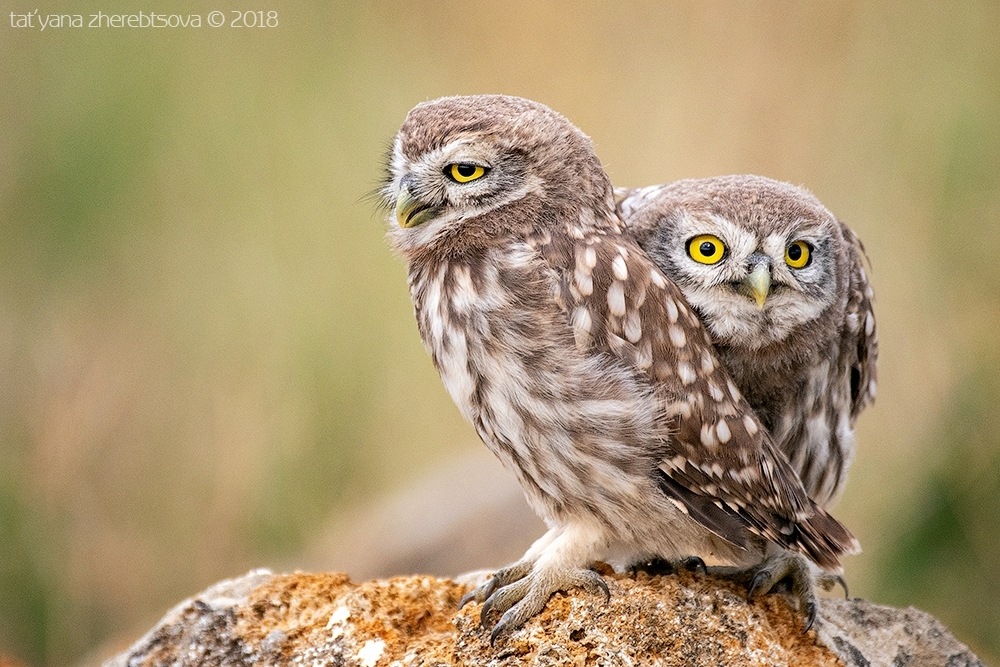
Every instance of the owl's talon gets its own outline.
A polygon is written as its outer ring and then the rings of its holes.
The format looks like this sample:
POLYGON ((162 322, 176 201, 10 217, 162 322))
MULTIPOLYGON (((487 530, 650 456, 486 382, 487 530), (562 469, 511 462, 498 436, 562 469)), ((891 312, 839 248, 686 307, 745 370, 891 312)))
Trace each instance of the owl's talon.
POLYGON ((668 560, 659 558, 641 562, 632 565, 630 569, 634 573, 645 572, 651 575, 669 575, 676 574, 682 571, 686 571, 704 574, 708 574, 708 569, 703 559, 697 556, 692 556, 676 561, 668 560))
POLYGON ((706 564, 703 559, 697 556, 691 556, 681 561, 682 567, 686 570, 692 572, 704 574, 708 575, 708 570, 706 564))
POLYGON ((730 577, 738 581, 749 575, 751 579, 747 585, 747 599, 749 603, 759 596, 777 591, 786 581, 789 585, 788 592, 797 601, 799 610, 804 619, 804 631, 808 632, 814 625, 818 616, 818 606, 815 590, 816 584, 829 591, 833 585, 840 584, 846 589, 846 583, 841 575, 814 570, 802 555, 784 551, 767 557, 761 564, 750 568, 731 571, 730 577))
POLYGON ((581 580, 576 584, 586 591, 595 595, 601 592, 605 595, 605 603, 610 602, 611 594, 609 588, 603 578, 596 572, 592 570, 582 570, 580 573, 581 580))
POLYGON ((486 581, 464 595, 459 602, 458 609, 462 609, 469 602, 483 603, 488 599, 499 589, 526 576, 531 571, 532 563, 528 561, 519 561, 498 570, 486 581))
POLYGON ((845 599, 850 599, 848 586, 846 581, 842 575, 822 572, 816 576, 816 583, 826 591, 829 592, 836 586, 840 586, 844 592, 845 599))
POLYGON ((818 612, 818 606, 815 601, 806 603, 804 607, 803 612, 805 617, 804 632, 808 632, 813 626, 817 618, 818 612))
POLYGON ((495 625, 490 634, 490 643, 491 647, 495 647, 498 640, 505 637, 519 629, 527 619, 523 620, 518 623, 515 620, 514 608, 507 611, 495 625))
POLYGON ((677 573, 675 563, 668 560, 656 558, 646 561, 642 561, 634 564, 629 568, 633 575, 640 572, 644 572, 652 576, 661 575, 669 575, 677 573))
POLYGON ((768 592, 773 586, 777 582, 773 580, 773 573, 767 569, 760 569, 753 577, 748 587, 746 596, 748 602, 752 602, 758 593, 758 589, 762 589, 762 592, 768 592))
POLYGON ((473 589, 462 596, 460 600, 458 606, 459 611, 467 604, 475 599, 477 591, 477 589, 473 589))
POLYGON ((490 636, 491 645, 495 645, 498 640, 521 628, 527 621, 541 611, 553 593, 578 587, 592 594, 604 593, 605 602, 610 601, 610 590, 603 578, 595 571, 587 569, 552 571, 536 571, 494 592, 483 604, 480 614, 480 624, 483 629, 488 628, 494 617, 501 613, 500 618, 493 627, 490 636))

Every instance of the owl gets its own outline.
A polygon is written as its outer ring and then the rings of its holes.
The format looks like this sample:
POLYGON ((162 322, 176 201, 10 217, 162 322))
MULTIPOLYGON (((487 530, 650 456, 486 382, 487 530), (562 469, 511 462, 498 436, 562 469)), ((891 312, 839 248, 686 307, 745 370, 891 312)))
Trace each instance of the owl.
MULTIPOLYGON (((812 500, 827 509, 842 492, 855 447, 854 426, 858 415, 875 397, 877 345, 872 289, 865 270, 867 259, 858 235, 834 217, 810 192, 792 185, 757 176, 730 176, 682 181, 643 189, 616 189, 619 211, 631 234, 661 270, 678 286, 709 332, 721 362, 795 470, 812 500)), ((790 559, 781 550, 773 550, 768 559, 752 569, 751 593, 767 590, 788 575, 800 589, 810 576, 800 559, 790 559)), ((834 580, 814 572, 827 588, 834 580)))
POLYGON ((865 250, 858 236, 829 212, 810 192, 792 185, 757 176, 730 176, 682 181, 635 190, 617 189, 618 208, 631 234, 661 270, 678 286, 709 332, 723 365, 791 463, 811 498, 826 509, 841 494, 855 450, 854 426, 858 415, 875 397, 877 345, 872 288, 867 279, 865 250))
POLYGON ((829 571, 838 571, 840 557, 857 551, 857 542, 846 528, 813 502, 758 416, 728 373, 696 311, 628 231, 617 210, 613 190, 588 138, 560 114, 536 102, 506 96, 445 97, 412 108, 393 142, 381 197, 390 211, 390 243, 407 264, 409 287, 420 335, 452 399, 489 448, 517 478, 530 504, 550 528, 517 562, 503 568, 462 600, 481 602, 480 619, 495 643, 540 611, 554 592, 575 587, 608 595, 608 587, 592 566, 603 561, 618 569, 655 558, 678 560, 696 553, 744 567, 761 561, 771 549, 790 550, 829 571))

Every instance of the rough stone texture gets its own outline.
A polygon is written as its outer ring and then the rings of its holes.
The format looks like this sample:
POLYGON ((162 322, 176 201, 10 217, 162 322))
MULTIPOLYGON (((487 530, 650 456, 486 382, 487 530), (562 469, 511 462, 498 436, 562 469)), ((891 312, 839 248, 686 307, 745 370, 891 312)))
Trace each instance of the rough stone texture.
POLYGON ((541 614, 495 649, 489 645, 488 633, 478 628, 479 605, 456 611, 458 601, 474 577, 463 583, 423 576, 399 577, 354 584, 343 574, 304 574, 276 575, 260 570, 222 582, 172 609, 158 625, 124 653, 106 663, 106 667, 153 665, 326 665, 370 667, 407 667, 445 665, 679 665, 840 665, 877 665, 898 667, 982 665, 977 658, 930 616, 912 609, 898 610, 861 601, 822 600, 819 632, 802 633, 800 620, 780 595, 767 596, 751 605, 746 603, 740 590, 727 582, 689 572, 674 576, 605 576, 612 594, 611 601, 579 592, 554 596, 541 614))
POLYGON ((866 667, 870 665, 885 665, 895 667, 911 667, 935 665, 950 667, 975 667, 983 664, 966 646, 957 641, 943 625, 927 613, 913 608, 899 609, 877 605, 858 598, 851 600, 824 600, 822 608, 823 622, 818 629, 818 639, 837 653, 848 667, 866 667))

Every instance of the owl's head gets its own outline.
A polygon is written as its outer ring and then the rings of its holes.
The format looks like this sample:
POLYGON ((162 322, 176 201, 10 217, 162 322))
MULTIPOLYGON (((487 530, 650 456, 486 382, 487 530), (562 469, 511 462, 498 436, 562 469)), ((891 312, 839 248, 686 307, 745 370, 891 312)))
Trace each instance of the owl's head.
POLYGON ((795 332, 803 335, 826 326, 824 315, 845 295, 849 258, 840 222, 810 193, 796 186, 757 176, 731 176, 680 181, 667 185, 619 192, 619 209, 628 228, 669 278, 676 282, 719 344, 753 350, 784 341, 795 332))
POLYGON ((521 98, 497 95, 446 97, 418 105, 410 111, 394 140, 381 193, 386 206, 395 213, 389 239, 407 257, 428 249, 440 251, 488 242, 500 235, 524 229, 526 221, 559 220, 562 209, 601 206, 613 208, 612 189, 588 138, 560 114, 541 104, 521 98))

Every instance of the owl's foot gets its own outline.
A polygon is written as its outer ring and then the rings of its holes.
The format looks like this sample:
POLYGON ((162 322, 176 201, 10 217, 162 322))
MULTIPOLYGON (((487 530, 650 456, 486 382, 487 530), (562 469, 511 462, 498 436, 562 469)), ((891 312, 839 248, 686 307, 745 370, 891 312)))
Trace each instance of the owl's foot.
POLYGON ((782 550, 766 557, 760 564, 744 569, 719 568, 720 574, 747 586, 747 599, 751 602, 757 597, 771 592, 786 591, 798 602, 799 611, 805 617, 804 630, 808 631, 815 623, 818 611, 818 605, 815 589, 817 585, 828 592, 836 585, 842 586, 847 595, 847 583, 840 574, 830 573, 812 567, 808 560, 800 554, 782 550))
MULTIPOLYGON (((531 572, 505 585, 498 583, 486 599, 480 612, 480 625, 487 629, 496 617, 501 616, 493 627, 490 637, 491 644, 520 628, 532 617, 541 611, 553 593, 579 587, 590 593, 603 593, 606 600, 610 600, 610 592, 602 577, 595 571, 588 569, 552 569, 532 568, 531 572)), ((522 565, 518 563, 505 570, 522 565)), ((486 588, 488 582, 479 588, 486 588)))
POLYGON ((706 574, 709 572, 703 558, 692 556, 679 560, 674 560, 654 559, 633 564, 630 569, 633 573, 642 572, 652 575, 670 575, 685 571, 706 574))
POLYGON ((599 574, 586 566, 599 559, 599 548, 606 543, 606 536, 585 525, 568 524, 554 527, 536 541, 521 560, 497 571, 492 578, 464 596, 460 602, 460 607, 472 601, 483 603, 480 613, 480 623, 483 629, 493 628, 490 637, 491 644, 520 628, 532 617, 541 611, 553 593, 579 587, 591 593, 601 593, 610 599, 609 589, 599 574))
POLYGON ((485 582, 463 596, 459 603, 459 609, 463 608, 469 602, 483 603, 497 590, 523 578, 532 570, 533 562, 522 560, 498 570, 485 582))

